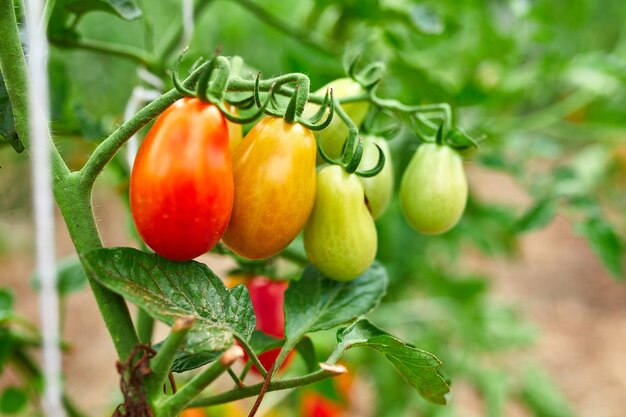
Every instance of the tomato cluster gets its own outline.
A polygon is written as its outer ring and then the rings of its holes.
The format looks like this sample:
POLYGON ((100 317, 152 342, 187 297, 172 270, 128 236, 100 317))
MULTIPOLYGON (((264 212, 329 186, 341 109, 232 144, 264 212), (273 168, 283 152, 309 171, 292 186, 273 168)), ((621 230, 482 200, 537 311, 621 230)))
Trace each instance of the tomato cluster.
MULTIPOLYGON (((393 171, 388 144, 384 138, 370 135, 363 138, 363 153, 355 172, 333 164, 316 167, 317 146, 314 134, 302 124, 273 116, 265 116, 241 139, 241 125, 228 122, 216 106, 194 98, 185 98, 176 102, 158 118, 140 148, 131 174, 130 189, 131 212, 138 231, 148 246, 165 258, 180 261, 192 259, 210 250, 220 239, 239 256, 250 259, 270 258, 284 250, 302 230, 307 257, 322 273, 335 280, 352 280, 364 272, 374 260, 377 250, 377 233, 374 220, 382 215, 393 194, 393 171), (365 177, 364 173, 381 161, 381 153, 386 163, 375 176, 365 177)), ((424 234, 443 233, 455 225, 462 214, 467 197, 467 183, 460 154, 443 144, 427 143, 420 146, 403 175, 399 195, 403 213, 411 226, 424 234)), ((335 154, 346 147, 347 127, 336 117, 318 136, 319 144, 335 154)), ((338 97, 364 92, 360 84, 350 79, 341 79, 331 83, 338 97)), ((356 122, 360 124, 368 110, 368 101, 345 104, 344 110, 356 122)))

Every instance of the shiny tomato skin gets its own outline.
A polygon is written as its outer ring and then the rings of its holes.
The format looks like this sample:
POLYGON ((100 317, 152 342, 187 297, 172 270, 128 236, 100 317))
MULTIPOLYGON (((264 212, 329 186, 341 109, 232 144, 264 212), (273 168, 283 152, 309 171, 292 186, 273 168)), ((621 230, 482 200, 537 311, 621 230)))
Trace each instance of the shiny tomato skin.
MULTIPOLYGON (((227 286, 231 288, 241 283, 247 287, 256 318, 256 329, 261 331, 269 335, 280 339, 284 339, 284 294, 288 286, 288 281, 277 280, 273 280, 261 275, 249 276, 230 275, 226 282, 227 286)), ((264 368, 269 370, 277 358, 280 352, 280 348, 276 348, 258 355, 260 361, 264 368)), ((284 370, 290 363, 293 357, 293 353, 290 353, 281 366, 279 370, 284 370)), ((256 367, 252 366, 251 371, 256 374, 260 374, 256 367)), ((247 361, 248 358, 246 354, 243 360, 247 361)))
POLYGON ((468 185, 461 156, 455 150, 448 146, 431 143, 426 143, 419 146, 402 176, 399 194, 402 212, 409 225, 422 234, 433 235, 445 233, 456 225, 460 219, 465 209, 468 193, 468 185))
POLYGON ((302 229, 309 216, 315 200, 315 168, 316 146, 315 139, 311 131, 298 123, 289 124, 281 118, 267 116, 253 127, 233 153, 233 168, 235 188, 235 196, 232 216, 223 240, 230 249, 241 256, 251 259, 258 259, 271 257, 289 245, 302 229))
MULTIPOLYGON (((256 276, 246 283, 256 317, 256 329, 280 339, 284 338, 284 294, 288 286, 288 281, 282 281, 272 280, 263 276, 256 276)), ((280 352, 280 347, 260 354, 259 359, 264 368, 269 370, 276 360, 280 352)), ((279 369, 284 370, 290 363, 293 355, 289 354, 279 369)), ((250 369, 257 374, 258 371, 254 366, 250 369)))
POLYGON ((339 165, 329 165, 319 170, 317 177, 317 191, 314 209, 304 229, 303 237, 307 256, 311 263, 327 277, 340 281, 354 280, 370 266, 375 258, 377 250, 377 233, 374 221, 366 205, 363 186, 356 175, 346 173, 339 165))
MULTIPOLYGON (((241 142, 243 138, 243 125, 233 122, 227 120, 226 122, 228 127, 229 137, 229 148, 232 154, 236 148, 241 142)), ((239 115, 239 112, 236 106, 226 103, 225 104, 226 110, 235 115, 239 115)))
POLYGON ((229 135, 225 119, 216 106, 191 98, 184 98, 171 105, 155 122, 139 149, 130 178, 130 203, 132 217, 139 233, 147 245, 158 254, 171 260, 180 261, 190 260, 208 251, 219 241, 225 230, 231 214, 234 194, 231 158, 229 150, 229 135))

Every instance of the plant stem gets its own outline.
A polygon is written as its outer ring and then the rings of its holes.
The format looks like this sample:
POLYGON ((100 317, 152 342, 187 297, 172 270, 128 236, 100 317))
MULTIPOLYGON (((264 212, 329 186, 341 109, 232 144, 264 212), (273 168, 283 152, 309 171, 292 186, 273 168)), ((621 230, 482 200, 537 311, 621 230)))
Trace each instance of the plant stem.
POLYGON ((51 37, 50 42, 58 47, 77 48, 108 55, 112 55, 128 59, 146 67, 151 68, 156 65, 156 59, 151 55, 142 49, 130 45, 116 44, 108 42, 90 39, 83 39, 59 38, 51 37))
POLYGON ((26 64, 19 36, 19 32, 15 12, 13 0, 0 0, 0 31, 2 35, 0 38, 0 69, 3 75, 5 84, 13 110, 14 122, 16 131, 23 144, 27 147, 29 140, 28 113, 28 79, 26 69, 26 64))
POLYGON ((227 349, 215 363, 197 375, 173 395, 164 400, 161 404, 156 407, 158 409, 157 416, 173 416, 179 413, 192 402, 193 399, 205 388, 231 366, 234 362, 243 357, 243 350, 238 346, 233 346, 227 349))
POLYGON ((234 336, 237 341, 242 347, 246 352, 250 360, 254 365, 262 376, 266 378, 267 371, 261 363, 258 357, 246 339, 238 336, 236 333, 234 336))
POLYGON ((149 376, 146 382, 146 390, 148 394, 152 399, 156 399, 160 395, 162 387, 170 371, 172 364, 179 349, 192 326, 194 321, 192 317, 187 318, 182 318, 177 320, 172 327, 171 333, 160 348, 155 358, 151 360, 151 368, 153 373, 149 376))
POLYGON ((144 309, 139 307, 137 311, 136 323, 136 327, 139 339, 141 343, 150 344, 152 340, 152 338, 154 327, 154 320, 144 309))
POLYGON ((252 1, 248 0, 232 0, 246 9, 259 19, 276 29, 304 44, 323 53, 331 56, 340 54, 342 52, 335 47, 330 46, 330 42, 323 43, 314 39, 310 36, 310 32, 306 29, 302 30, 297 27, 291 26, 283 20, 273 15, 252 1))
MULTIPOLYGON (((174 31, 168 31, 165 35, 166 39, 164 42, 164 46, 159 54, 161 58, 162 62, 166 62, 171 55, 176 49, 180 42, 183 32, 183 27, 178 20, 174 26, 174 31)), ((200 15, 214 0, 201 0, 194 3, 194 20, 197 20, 200 15)))
POLYGON ((121 296, 109 290, 96 281, 93 274, 84 261, 82 255, 89 251, 101 248, 102 244, 96 224, 91 202, 91 188, 82 174, 74 172, 65 179, 55 184, 54 189, 55 198, 66 223, 70 235, 79 255, 82 264, 87 274, 91 288, 103 318, 113 340, 118 356, 123 359, 128 357, 139 340, 131 319, 126 303, 121 296))
MULTIPOLYGON (((241 399, 258 395, 262 390, 264 383, 261 383, 241 388, 236 388, 218 395, 197 399, 190 404, 191 407, 203 407, 216 405, 230 402, 241 399)), ((281 379, 270 382, 267 388, 267 392, 289 389, 305 385, 311 384, 318 381, 336 376, 338 374, 321 369, 315 372, 303 376, 286 379, 281 379)))

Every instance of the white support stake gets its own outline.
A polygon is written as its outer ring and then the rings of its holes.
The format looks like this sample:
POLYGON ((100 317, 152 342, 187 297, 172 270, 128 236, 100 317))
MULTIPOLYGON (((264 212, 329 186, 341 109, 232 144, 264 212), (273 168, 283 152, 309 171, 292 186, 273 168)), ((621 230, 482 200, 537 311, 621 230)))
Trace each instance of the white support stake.
POLYGON ((41 323, 43 340, 43 370, 44 382, 43 405, 44 414, 49 417, 65 417, 65 411, 62 404, 61 359, 59 329, 59 302, 57 290, 57 274, 55 262, 54 227, 54 202, 52 192, 51 167, 51 139, 49 127, 49 90, 47 69, 48 47, 45 32, 40 24, 42 19, 43 5, 42 0, 25 0, 28 46, 28 64, 30 81, 29 96, 29 121, 32 155, 32 171, 37 269, 41 281, 40 304, 41 323))

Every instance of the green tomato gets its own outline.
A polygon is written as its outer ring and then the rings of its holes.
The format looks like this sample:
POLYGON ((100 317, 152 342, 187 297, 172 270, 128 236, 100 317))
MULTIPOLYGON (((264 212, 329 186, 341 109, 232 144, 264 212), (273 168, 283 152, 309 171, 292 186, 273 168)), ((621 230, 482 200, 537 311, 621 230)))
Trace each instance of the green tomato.
MULTIPOLYGON (((349 133, 348 128, 340 117, 335 112, 332 120, 329 126, 318 133, 318 138, 320 145, 328 156, 332 158, 338 158, 341 154, 345 142, 349 133)), ((339 99, 363 94, 365 91, 359 83, 350 78, 341 78, 333 81, 316 91, 315 95, 322 96, 326 93, 327 89, 332 88, 334 97, 339 99)), ((361 125, 369 109, 369 101, 349 102, 341 106, 357 127, 361 125)), ((305 114, 307 116, 311 116, 317 112, 320 107, 316 105, 308 105, 305 114)), ((319 157, 318 163, 324 162, 319 157)))
POLYGON ((385 156, 385 164, 382 170, 376 176, 370 177, 358 177, 363 186, 368 206, 372 216, 375 219, 379 218, 384 212, 387 207, 392 195, 394 182, 392 161, 387 141, 383 137, 369 136, 363 138, 364 152, 358 170, 365 171, 374 168, 378 162, 379 156, 378 145, 385 156))
POLYGON ((429 143, 420 145, 403 175, 400 188, 400 200, 403 213, 409 224, 417 231, 429 235, 434 235, 444 233, 456 225, 463 213, 467 200, 468 186, 461 157, 457 152, 448 146, 429 143))
POLYGON ((316 197, 314 208, 304 230, 304 242, 307 255, 310 261, 327 277, 341 281, 348 281, 356 278, 366 270, 374 260, 377 249, 377 234, 374 222, 364 202, 363 186, 355 175, 346 173, 339 165, 324 166, 317 174, 316 197))

